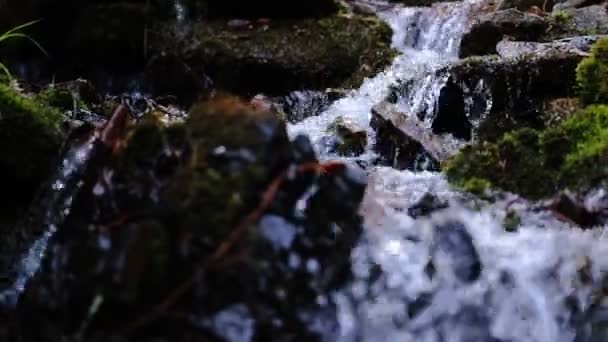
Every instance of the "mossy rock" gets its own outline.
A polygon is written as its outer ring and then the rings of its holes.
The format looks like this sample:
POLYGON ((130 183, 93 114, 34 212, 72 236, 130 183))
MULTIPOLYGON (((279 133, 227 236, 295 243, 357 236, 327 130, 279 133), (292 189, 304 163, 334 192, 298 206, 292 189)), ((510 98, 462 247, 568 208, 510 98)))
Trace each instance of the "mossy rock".
MULTIPOLYGON (((284 123, 272 112, 255 110, 246 103, 230 97, 196 105, 185 122, 167 126, 145 119, 130 131, 121 147, 107 154, 100 165, 90 167, 71 209, 51 240, 40 271, 29 281, 16 310, 26 318, 15 326, 15 335, 25 342, 45 340, 88 341, 113 339, 147 341, 187 340, 216 341, 235 339, 223 338, 231 322, 201 327, 200 322, 209 321, 234 310, 236 304, 247 317, 247 338, 235 340, 290 340, 295 335, 314 342, 322 337, 307 324, 307 313, 335 307, 330 293, 344 286, 350 277, 350 254, 361 232, 358 208, 365 191, 365 177, 344 165, 333 164, 321 171, 309 140, 302 136, 289 140, 284 123), (171 311, 183 313, 184 320, 165 314, 139 324, 140 318, 155 313, 154 306, 174 296, 171 311), (77 338, 73 337, 94 298, 103 298, 91 323, 77 338), (113 174, 107 186, 98 182, 99 175, 113 174), (318 301, 319 295, 328 298, 327 306, 318 301), (31 329, 30 326, 46 326, 48 330, 31 329)), ((336 317, 331 313, 323 318, 333 324, 336 317)))
POLYGON ((578 66, 576 70, 576 79, 578 84, 581 101, 586 104, 601 103, 608 103, 608 36, 597 42, 591 49, 591 55, 583 60, 578 66))
POLYGON ((577 191, 584 191, 594 186, 605 184, 608 176, 608 115, 608 106, 596 104, 564 120, 556 126, 540 131, 528 128, 522 128, 506 134, 495 143, 483 142, 465 148, 445 166, 444 170, 449 180, 461 188, 468 190, 471 184, 482 184, 486 187, 491 187, 514 192, 533 199, 538 199, 548 197, 565 188, 577 191))
POLYGON ((0 178, 3 191, 1 211, 14 209, 15 207, 26 205, 46 177, 59 150, 63 137, 60 125, 62 121, 62 115, 56 110, 34 99, 26 97, 8 85, 0 83, 0 153, 2 157, 0 161, 0 178))
POLYGON ((156 40, 158 50, 169 50, 174 52, 192 68, 202 74, 208 74, 217 86, 236 93, 252 96, 258 93, 275 94, 284 94, 296 89, 322 89, 347 85, 354 88, 367 76, 371 76, 389 63, 396 54, 390 47, 391 29, 376 17, 335 15, 318 19, 284 20, 271 21, 267 24, 253 24, 240 28, 232 28, 224 21, 209 21, 196 24, 192 29, 192 34, 186 37, 182 36, 180 29, 172 26, 159 27, 160 38, 156 40))

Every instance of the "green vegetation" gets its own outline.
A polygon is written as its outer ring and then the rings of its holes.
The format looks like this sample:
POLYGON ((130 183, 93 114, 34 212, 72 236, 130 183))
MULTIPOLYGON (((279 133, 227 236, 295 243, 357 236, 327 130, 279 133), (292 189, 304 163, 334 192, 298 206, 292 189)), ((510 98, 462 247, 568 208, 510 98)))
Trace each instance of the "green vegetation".
POLYGON ((594 45, 591 51, 591 55, 582 60, 578 66, 576 72, 576 77, 581 100, 585 104, 591 104, 608 103, 608 38, 603 38, 594 45))
MULTIPOLYGON (((0 161, 0 185, 5 193, 15 194, 14 203, 27 203, 31 196, 48 174, 47 173, 59 150, 63 137, 60 125, 62 121, 62 116, 59 112, 36 100, 23 95, 8 85, 0 83, 0 153, 3 157, 0 161)), ((11 208, 1 208, 9 210, 11 208)))
POLYGON ((463 190, 478 193, 489 187, 515 192, 532 199, 538 199, 550 196, 560 189, 568 188, 580 191, 605 181, 608 174, 608 105, 593 105, 567 119, 559 124, 543 131, 538 131, 528 128, 521 128, 506 134, 495 143, 485 142, 464 148, 457 156, 447 163, 445 170, 448 179, 463 190))
POLYGON ((542 130, 536 130, 528 127, 512 130, 493 142, 483 141, 465 148, 444 166, 444 170, 449 180, 463 190, 478 194, 484 193, 489 187, 514 192, 532 199, 546 198, 563 189, 584 190, 602 183, 608 179, 608 39, 602 39, 593 46, 590 56, 581 61, 576 70, 576 78, 582 103, 587 104, 586 108, 564 118, 559 122, 542 130))
MULTIPOLYGON (((46 54, 47 54, 44 48, 35 40, 26 34, 20 31, 26 28, 33 25, 39 21, 32 21, 18 26, 5 32, 4 34, 0 35, 0 44, 4 43, 10 40, 17 39, 24 39, 28 40, 34 44, 41 51, 46 54)), ((10 79, 12 76, 9 70, 4 64, 0 62, 0 72, 10 79)))

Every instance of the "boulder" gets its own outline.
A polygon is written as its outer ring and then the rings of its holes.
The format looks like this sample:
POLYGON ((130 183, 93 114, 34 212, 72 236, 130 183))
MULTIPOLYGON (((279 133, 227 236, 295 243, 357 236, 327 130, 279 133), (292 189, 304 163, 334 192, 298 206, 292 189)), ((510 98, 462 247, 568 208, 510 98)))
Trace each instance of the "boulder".
POLYGON ((337 318, 331 292, 345 284, 350 271, 350 253, 361 232, 360 218, 357 213, 365 188, 365 177, 361 171, 339 163, 319 164, 307 137, 298 137, 291 143, 284 124, 273 112, 252 110, 248 104, 233 98, 220 98, 194 106, 186 122, 165 126, 150 118, 134 128, 117 145, 124 146, 109 154, 84 177, 70 211, 52 239, 41 269, 28 285, 17 307, 19 321, 15 323, 13 336, 24 342, 45 340, 82 341, 120 340, 157 341, 210 340, 290 340, 294 335, 312 340, 331 339, 337 318), (323 314, 327 329, 316 329, 313 320, 323 314))
MULTIPOLYGON (((298 3, 293 6, 285 6, 285 2, 281 0, 259 0, 255 1, 245 0, 229 0, 225 1, 207 0, 202 0, 203 4, 198 6, 205 14, 207 17, 216 18, 220 17, 225 18, 245 18, 249 19, 264 18, 307 18, 324 16, 334 14, 338 9, 337 1, 331 0, 310 0, 298 3)), ((195 6, 198 1, 187 0, 185 6, 195 6)))
POLYGON ((547 32, 546 39, 555 39, 567 37, 608 34, 608 11, 606 5, 595 5, 579 8, 577 8, 577 4, 567 2, 560 6, 560 4, 556 5, 556 8, 549 18, 551 24, 547 32))
POLYGON ((546 7, 547 0, 500 0, 496 5, 495 10, 498 11, 510 9, 516 9, 520 11, 527 11, 530 7, 535 6, 539 8, 546 7))
POLYGON ((606 124, 608 116, 608 106, 599 105, 588 107, 563 120, 558 124, 543 130, 536 130, 525 127, 517 129, 505 134, 495 142, 480 142, 465 148, 448 163, 444 169, 449 181, 466 190, 479 189, 479 184, 497 189, 513 192, 532 199, 549 198, 565 188, 581 194, 593 189, 606 186, 608 179, 608 170, 605 166, 608 159, 608 128, 606 124))
POLYGON ((13 215, 15 210, 27 206, 35 193, 48 176, 58 156, 64 136, 61 125, 65 119, 60 112, 41 101, 24 95, 8 85, 0 83, 0 153, 2 157, 0 161, 0 185, 3 194, 8 195, 0 197, 0 216, 8 214, 13 215))
POLYGON ((589 36, 579 36, 561 39, 546 43, 532 42, 524 42, 504 40, 498 43, 496 47, 497 53, 502 57, 518 57, 526 55, 576 54, 584 56, 590 51, 592 45, 594 44, 605 36, 599 35, 593 35, 589 36))
POLYGON ((270 95, 283 95, 293 90, 306 89, 322 89, 344 85, 352 87, 390 62, 395 52, 390 48, 391 30, 386 24, 375 18, 355 15, 351 17, 337 16, 312 19, 273 21, 269 23, 255 23, 251 26, 232 28, 220 20, 204 22, 193 24, 191 32, 184 35, 182 28, 169 23, 158 27, 153 41, 155 51, 174 53, 196 72, 208 74, 216 87, 249 96, 259 93, 270 95))
POLYGON ((556 51, 549 49, 544 53, 531 55, 527 54, 506 58, 488 57, 472 57, 464 59, 439 71, 451 75, 469 104, 467 118, 473 126, 473 135, 482 140, 493 140, 512 129, 520 127, 542 128, 547 124, 542 109, 542 103, 549 99, 573 96, 576 88, 575 71, 583 56, 579 52, 556 51))
POLYGON ((462 38, 459 53, 460 57, 492 54, 496 53, 496 45, 507 35, 515 40, 534 41, 538 41, 546 30, 548 26, 545 20, 539 16, 529 13, 520 11, 516 9, 507 9, 486 14, 477 19, 470 29, 462 38))
POLYGON ((457 147, 444 137, 433 134, 417 119, 398 112, 394 106, 386 101, 373 108, 372 113, 371 126, 376 134, 374 149, 381 157, 380 163, 399 169, 408 169, 419 170, 428 169, 433 170, 438 168, 440 162, 445 160, 455 153, 457 147))
POLYGON ((567 0, 563 1, 556 1, 556 3, 553 7, 553 14, 559 13, 566 10, 571 10, 599 4, 603 1, 600 0, 567 0))
POLYGON ((329 130, 334 133, 336 140, 333 150, 339 155, 344 156, 357 156, 363 154, 367 145, 367 131, 351 120, 339 117, 330 125, 329 130))

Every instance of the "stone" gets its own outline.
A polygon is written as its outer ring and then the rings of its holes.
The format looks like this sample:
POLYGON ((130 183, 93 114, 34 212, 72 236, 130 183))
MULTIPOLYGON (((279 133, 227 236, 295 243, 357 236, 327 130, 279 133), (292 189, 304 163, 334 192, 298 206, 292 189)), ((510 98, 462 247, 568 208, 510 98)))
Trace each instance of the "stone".
POLYGON ((591 35, 589 36, 579 36, 560 39, 545 43, 533 42, 525 42, 504 40, 498 43, 496 49, 498 54, 502 57, 515 57, 527 55, 545 55, 565 53, 566 54, 578 54, 585 57, 590 50, 592 45, 604 37, 603 35, 591 35))
POLYGON ((472 135, 472 126, 466 114, 465 110, 464 95, 462 90, 454 81, 453 77, 448 77, 446 84, 441 88, 437 104, 437 108, 433 120, 431 128, 433 133, 437 134, 448 133, 452 134, 456 139, 470 140, 472 135))
POLYGON ((311 341, 322 339, 325 332, 313 329, 308 318, 324 311, 326 323, 338 322, 331 293, 347 283, 350 271, 350 254, 362 231, 358 211, 366 187, 366 176, 361 170, 338 163, 323 164, 317 161, 309 141, 303 136, 290 141, 284 123, 273 112, 253 110, 249 104, 231 96, 195 104, 185 122, 164 126, 153 120, 145 120, 129 130, 119 143, 124 147, 106 155, 108 159, 90 168, 75 196, 74 204, 52 239, 40 270, 28 284, 16 309, 24 319, 12 326, 12 335, 25 342, 44 340, 82 341, 115 340, 168 341, 189 339, 202 340, 222 340, 237 323, 242 330, 235 338, 287 340, 296 335, 311 341), (112 173, 109 185, 98 176, 112 173), (41 330, 31 326, 47 327, 41 330))
POLYGON ((471 56, 492 54, 496 53, 496 44, 506 36, 511 37, 516 40, 531 41, 539 40, 546 30, 548 25, 544 19, 536 15, 514 9, 507 9, 486 14, 477 19, 468 32, 462 37, 459 53, 461 58, 471 56))
POLYGON ((547 2, 547 0, 502 0, 498 2, 495 8, 496 11, 511 9, 516 9, 520 11, 527 11, 531 6, 536 6, 542 9, 547 2))
POLYGON ((350 88, 359 84, 365 78, 389 64, 395 52, 390 48, 391 30, 386 24, 374 17, 356 15, 349 17, 335 15, 316 19, 308 19, 273 21, 268 24, 237 30, 227 27, 225 21, 216 20, 193 23, 185 34, 180 25, 168 24, 159 25, 150 39, 151 49, 157 53, 171 53, 176 55, 198 74, 208 75, 215 86, 246 97, 262 93, 272 96, 282 96, 292 91, 301 89, 316 90, 344 86, 350 88))
POLYGON ((440 162, 445 160, 455 153, 455 146, 443 138, 428 131, 417 119, 398 112, 393 105, 387 102, 383 102, 372 109, 371 127, 376 133, 376 141, 373 149, 380 154, 382 163, 398 169, 408 169, 419 170, 427 169, 436 170, 440 162))
POLYGON ((346 119, 343 117, 339 117, 330 125, 329 130, 335 134, 336 139, 336 143, 333 148, 338 155, 345 156, 357 156, 363 154, 367 145, 367 131, 363 128, 357 125, 354 121, 346 119))
POLYGON ((557 51, 547 48, 546 53, 532 54, 523 54, 506 58, 499 58, 490 56, 466 58, 439 71, 440 74, 447 74, 452 76, 456 85, 460 88, 465 96, 475 100, 468 112, 468 119, 472 123, 474 136, 482 140, 495 140, 511 129, 522 127, 543 128, 547 122, 542 111, 544 101, 557 98, 570 97, 576 95, 576 82, 575 71, 583 56, 579 51, 557 51), (487 97, 474 97, 483 92, 487 97))

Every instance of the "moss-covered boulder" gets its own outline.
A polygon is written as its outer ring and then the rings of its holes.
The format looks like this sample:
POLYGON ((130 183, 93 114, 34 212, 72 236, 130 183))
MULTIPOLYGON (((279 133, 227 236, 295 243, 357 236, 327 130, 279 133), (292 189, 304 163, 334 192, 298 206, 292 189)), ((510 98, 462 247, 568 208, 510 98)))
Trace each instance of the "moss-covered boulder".
POLYGON ((208 17, 245 18, 293 18, 316 17, 325 16, 334 13, 338 10, 338 5, 337 1, 331 0, 313 0, 303 1, 287 5, 283 0, 259 0, 255 1, 245 0, 228 0, 224 1, 208 0, 203 0, 199 7, 208 17))
POLYGON ((84 178, 73 206, 51 242, 41 270, 28 285, 18 306, 19 317, 14 334, 22 341, 78 341, 121 340, 156 341, 289 340, 296 336, 309 340, 320 340, 324 332, 311 327, 309 319, 322 312, 326 322, 335 322, 336 314, 330 292, 346 283, 350 270, 350 252, 361 231, 357 211, 365 189, 365 177, 354 169, 338 163, 320 165, 308 139, 302 136, 290 141, 284 124, 274 113, 254 110, 248 105, 231 97, 195 105, 185 123, 163 126, 151 119, 145 120, 127 134, 127 138, 84 178), (91 302, 96 312, 89 316, 91 302))
POLYGON ((460 57, 494 54, 496 53, 496 44, 506 36, 509 36, 516 40, 531 41, 535 41, 539 40, 546 30, 548 26, 547 22, 539 16, 512 8, 504 10, 493 12, 480 16, 473 24, 470 29, 462 38, 459 53, 460 57))
POLYGON ((26 205, 37 189, 48 175, 55 159, 58 155, 63 136, 60 124, 62 123, 63 117, 58 111, 39 101, 25 96, 6 84, 0 83, 0 186, 2 190, 0 212, 12 212, 15 208, 26 205))
POLYGON ((336 142, 333 148, 339 156, 356 156, 360 155, 364 152, 367 145, 367 131, 355 122, 343 117, 338 117, 330 126, 327 130, 334 135, 336 142))
POLYGON ((546 39, 552 39, 564 37, 569 37, 583 35, 591 35, 608 34, 608 10, 605 5, 596 5, 579 8, 568 8, 560 9, 559 4, 550 16, 548 20, 550 25, 546 35, 546 39))
POLYGON ((470 121, 473 135, 482 140, 495 140, 510 130, 522 127, 544 128, 547 120, 542 108, 545 101, 552 99, 576 96, 575 70, 583 57, 579 52, 573 51, 548 50, 539 54, 527 54, 506 58, 500 58, 491 56, 467 58, 438 72, 452 76, 455 85, 453 91, 466 98, 470 102, 467 112, 469 116, 462 119, 470 121))
POLYGON ((284 94, 296 89, 321 89, 343 85, 356 86, 367 76, 371 75, 389 63, 395 53, 390 47, 391 29, 376 17, 335 15, 318 19, 280 20, 263 23, 252 23, 244 27, 233 28, 225 21, 218 20, 202 22, 192 26, 192 33, 184 36, 180 28, 170 25, 159 28, 160 38, 156 39, 158 50, 175 52, 189 66, 200 74, 208 74, 216 86, 242 94, 253 95, 261 92, 268 94, 284 94))
POLYGON ((590 56, 582 61, 578 66, 576 70, 576 77, 579 88, 581 100, 586 104, 599 103, 608 103, 608 36, 595 44, 592 49, 590 56))
POLYGON ((585 191, 595 186, 605 185, 608 178, 608 106, 596 104, 564 120, 560 124, 542 131, 526 128, 522 128, 506 134, 495 143, 483 142, 465 148, 446 165, 445 172, 449 180, 458 186, 470 191, 478 191, 486 187, 491 187, 514 192, 533 199, 548 197, 565 188, 578 191, 585 191))

